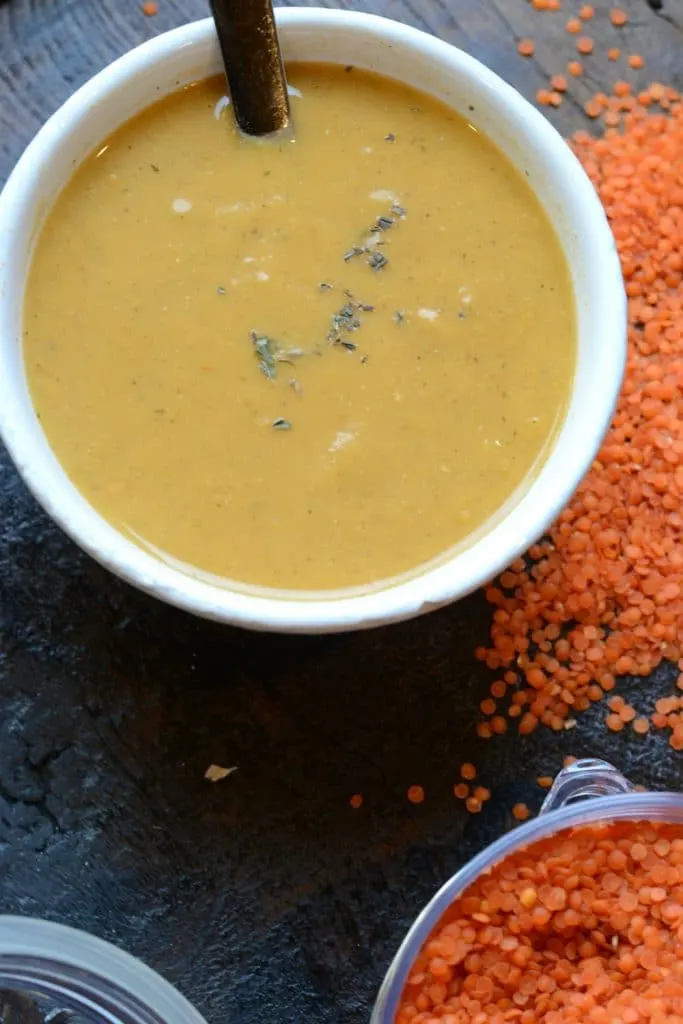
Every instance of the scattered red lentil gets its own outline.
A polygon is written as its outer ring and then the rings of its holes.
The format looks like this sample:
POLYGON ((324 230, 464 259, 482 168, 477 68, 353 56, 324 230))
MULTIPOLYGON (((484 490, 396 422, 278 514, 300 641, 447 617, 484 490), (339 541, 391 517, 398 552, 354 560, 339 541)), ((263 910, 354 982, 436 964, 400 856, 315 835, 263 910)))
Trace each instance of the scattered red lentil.
POLYGON ((532 57, 535 51, 535 44, 533 40, 527 38, 523 38, 518 43, 517 48, 520 55, 526 57, 532 57))
POLYGON ((549 98, 549 104, 554 107, 559 107, 563 100, 563 95, 558 91, 551 91, 549 98))
POLYGON ((141 6, 142 12, 144 15, 149 17, 154 16, 158 13, 158 3, 154 0, 145 0, 141 6))
POLYGON ((482 803, 476 797, 472 796, 466 800, 466 807, 469 812, 473 814, 481 811, 482 807, 482 803))
POLYGON ((355 809, 359 809, 363 803, 363 798, 362 794, 354 794, 349 801, 351 807, 355 809))
POLYGON ((617 61, 620 57, 621 53, 620 49, 616 48, 610 48, 607 53, 608 59, 613 62, 617 61))
POLYGON ((588 55, 592 53, 594 49, 594 42, 591 38, 583 36, 578 39, 576 46, 578 52, 583 55, 588 55))
POLYGON ((395 1024, 635 1024, 680 1024, 683 996, 683 829, 674 825, 626 822, 568 830, 513 854, 479 878, 451 905, 421 950, 411 968, 395 1018, 395 1024))
POLYGON ((408 801, 414 804, 421 804, 425 798, 424 788, 419 785, 411 785, 407 791, 407 797, 408 801))
POLYGON ((645 61, 642 55, 634 54, 628 57, 628 63, 631 68, 636 69, 640 69, 644 67, 645 61))
POLYGON ((552 89, 558 92, 564 92, 568 89, 568 84, 567 80, 563 75, 557 74, 552 77, 550 82, 552 89))
POLYGON ((578 77, 582 75, 583 71, 583 66, 581 62, 577 60, 573 60, 568 63, 567 68, 568 72, 574 77, 578 77))
POLYGON ((487 801, 491 798, 491 794, 489 789, 483 786, 479 786, 474 789, 473 796, 477 800, 482 804, 487 801))
POLYGON ((536 96, 537 101, 540 105, 545 106, 550 105, 551 91, 546 89, 538 89, 536 96))
POLYGON ((584 21, 592 19, 594 15, 594 9, 590 4, 585 4, 580 8, 579 13, 579 17, 584 21))
POLYGON ((477 778, 477 772, 475 767, 472 763, 466 762, 460 765, 460 774, 463 779, 471 781, 477 778))
POLYGON ((469 795, 470 790, 469 786, 465 783, 459 783, 454 786, 454 794, 458 799, 465 800, 469 795))
POLYGON ((649 730, 649 723, 647 719, 643 717, 637 717, 633 722, 632 727, 635 732, 642 735, 646 734, 649 730))
POLYGON ((616 7, 612 9, 609 14, 610 20, 615 27, 621 27, 627 24, 629 18, 627 13, 624 9, 616 7))
POLYGON ((513 806, 512 811, 513 817, 517 820, 522 821, 526 820, 531 815, 528 806, 523 803, 517 803, 513 806))
POLYGON ((537 784, 544 789, 550 789, 553 783, 553 778, 550 776, 542 776, 537 778, 537 784))
POLYGON ((567 22, 565 28, 567 33, 572 34, 579 34, 581 30, 582 26, 581 22, 578 18, 572 17, 567 22))

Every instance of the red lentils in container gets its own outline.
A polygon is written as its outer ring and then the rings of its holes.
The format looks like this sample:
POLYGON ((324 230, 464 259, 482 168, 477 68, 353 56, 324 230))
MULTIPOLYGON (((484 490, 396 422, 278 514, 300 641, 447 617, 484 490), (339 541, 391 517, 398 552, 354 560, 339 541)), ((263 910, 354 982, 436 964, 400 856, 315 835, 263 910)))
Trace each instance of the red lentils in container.
POLYGON ((683 1019, 683 826, 629 822, 570 829, 515 853, 479 878, 452 904, 412 965, 394 1024, 660 1024, 679 1024, 683 1019))

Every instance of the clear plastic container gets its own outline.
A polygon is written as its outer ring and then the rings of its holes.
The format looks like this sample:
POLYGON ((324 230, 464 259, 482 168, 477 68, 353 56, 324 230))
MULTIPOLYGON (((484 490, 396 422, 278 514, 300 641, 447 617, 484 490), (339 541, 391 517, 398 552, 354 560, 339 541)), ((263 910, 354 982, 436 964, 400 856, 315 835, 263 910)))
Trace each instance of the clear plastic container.
POLYGON ((574 763, 559 773, 543 804, 539 816, 517 828, 489 846, 460 870, 441 888, 415 921, 399 949, 386 975, 378 995, 371 1019, 371 1024, 394 1024, 399 1002, 411 967, 423 945, 453 901, 481 875, 519 849, 568 828, 587 824, 620 820, 647 820, 683 824, 683 794, 638 792, 615 767, 601 760, 585 759, 574 763))
POLYGON ((32 918, 0 916, 0 1020, 9 1024, 206 1024, 203 1018, 172 986, 144 964, 113 946, 88 934, 60 925, 32 918))

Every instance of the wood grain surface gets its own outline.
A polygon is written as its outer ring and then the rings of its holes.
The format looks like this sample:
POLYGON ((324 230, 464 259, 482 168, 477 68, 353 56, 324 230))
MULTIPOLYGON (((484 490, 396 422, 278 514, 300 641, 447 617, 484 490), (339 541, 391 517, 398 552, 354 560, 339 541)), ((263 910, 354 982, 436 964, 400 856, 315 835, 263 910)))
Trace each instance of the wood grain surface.
MULTIPOLYGON (((92 0, 7 0, 0 9, 0 181, 5 178, 22 149, 40 125, 74 89, 116 57, 150 36, 191 20, 208 15, 208 5, 200 0, 159 0, 159 15, 146 19, 137 0, 112 0, 108 4, 92 0)), ((535 13, 526 0, 347 0, 335 6, 372 11, 427 30, 473 53, 530 97, 547 82, 547 74, 561 70, 574 53, 574 42, 563 30, 569 10, 579 7, 577 0, 567 0, 559 13, 535 13), (515 39, 533 34, 538 48, 533 60, 521 61, 515 51, 515 39)), ((628 26, 617 35, 624 52, 635 49, 646 57, 647 65, 641 76, 642 82, 657 77, 676 85, 682 74, 683 0, 628 0, 623 5, 631 17, 628 26)), ((582 120, 577 103, 618 76, 616 67, 607 60, 606 49, 615 43, 615 33, 604 15, 609 5, 598 0, 596 17, 588 28, 597 42, 595 55, 586 61, 587 75, 572 89, 572 97, 555 119, 559 128, 568 132, 582 120)))
MULTIPOLYGON (((542 797, 534 777, 557 771, 565 754, 609 757, 639 783, 656 788, 682 788, 683 773, 662 732, 642 738, 604 733, 604 707, 581 714, 576 730, 558 735, 542 729, 522 740, 513 733, 484 745, 474 737, 479 705, 491 680, 471 651, 486 638, 490 612, 480 594, 419 621, 355 636, 322 638, 262 637, 192 619, 126 587, 77 550, 34 504, 4 452, 0 451, 0 911, 48 917, 99 934, 147 961, 181 989, 212 1024, 360 1024, 367 1021, 377 986, 411 919, 448 875, 512 824, 509 808, 520 799, 537 808, 542 797), (494 797, 479 816, 468 816, 451 794, 458 765, 472 759, 494 797), (211 762, 240 769, 215 786, 203 778, 211 762), (422 783, 428 798, 419 808, 406 803, 406 787, 422 783), (360 812, 348 807, 353 792, 366 796, 360 812)), ((4 179, 32 134, 72 91, 113 58, 154 34, 208 13, 202 0, 160 0, 157 17, 144 18, 138 0, 7 0, 0 4, 0 180, 4 179)), ((527 0, 351 0, 345 6, 373 11, 431 31, 480 57, 530 98, 575 55, 575 41, 563 29, 579 0, 564 0, 561 13, 533 13, 527 0), (519 58, 514 45, 526 35, 537 42, 534 59, 519 58)), ((587 125, 581 103, 622 76, 637 84, 656 79, 683 86, 683 0, 621 0, 631 19, 619 33, 609 25, 606 0, 593 0, 597 14, 588 28, 597 45, 582 78, 552 118, 563 133, 587 125), (637 74, 607 61, 608 47, 644 54, 647 68, 637 74)), ((648 683, 625 680, 620 691, 648 706, 671 689, 677 670, 663 664, 648 683)))

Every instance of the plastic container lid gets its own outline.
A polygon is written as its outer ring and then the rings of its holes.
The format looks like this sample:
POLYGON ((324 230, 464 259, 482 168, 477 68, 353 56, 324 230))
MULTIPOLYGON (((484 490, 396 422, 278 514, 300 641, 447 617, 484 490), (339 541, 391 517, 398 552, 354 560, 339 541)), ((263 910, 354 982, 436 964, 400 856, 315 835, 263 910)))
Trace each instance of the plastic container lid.
POLYGON ((207 1024, 185 998, 161 977, 141 962, 110 944, 78 930, 38 919, 0 915, 0 1019, 19 1024, 207 1024))

